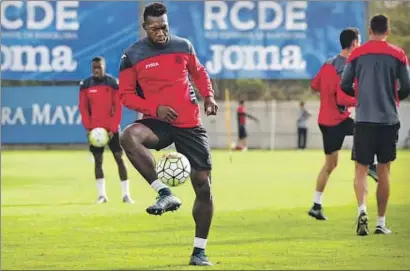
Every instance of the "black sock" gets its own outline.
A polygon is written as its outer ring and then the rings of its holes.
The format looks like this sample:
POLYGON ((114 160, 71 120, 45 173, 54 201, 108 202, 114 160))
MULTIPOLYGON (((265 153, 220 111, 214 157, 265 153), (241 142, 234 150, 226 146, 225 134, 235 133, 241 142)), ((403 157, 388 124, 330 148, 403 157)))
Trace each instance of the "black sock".
POLYGON ((158 192, 160 196, 164 196, 171 195, 171 190, 168 188, 163 188, 158 191, 158 192))
POLYGON ((201 248, 194 247, 192 254, 192 255, 196 255, 204 253, 205 250, 201 248))
POLYGON ((316 210, 321 210, 322 208, 321 204, 315 203, 314 202, 313 209, 316 210))

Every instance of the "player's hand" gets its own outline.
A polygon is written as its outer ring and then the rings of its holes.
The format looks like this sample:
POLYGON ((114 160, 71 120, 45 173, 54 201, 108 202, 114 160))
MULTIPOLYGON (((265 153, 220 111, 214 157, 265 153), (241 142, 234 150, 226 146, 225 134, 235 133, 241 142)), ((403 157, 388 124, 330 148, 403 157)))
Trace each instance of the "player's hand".
POLYGON ((219 107, 218 106, 214 98, 212 97, 207 97, 204 102, 204 109, 207 116, 212 115, 216 115, 219 107))
POLYGON ((110 140, 113 136, 115 134, 111 131, 109 131, 108 133, 110 140))
POLYGON ((178 116, 178 114, 175 110, 168 106, 163 105, 159 105, 157 109, 157 117, 161 120, 169 123, 172 122, 176 120, 178 116))

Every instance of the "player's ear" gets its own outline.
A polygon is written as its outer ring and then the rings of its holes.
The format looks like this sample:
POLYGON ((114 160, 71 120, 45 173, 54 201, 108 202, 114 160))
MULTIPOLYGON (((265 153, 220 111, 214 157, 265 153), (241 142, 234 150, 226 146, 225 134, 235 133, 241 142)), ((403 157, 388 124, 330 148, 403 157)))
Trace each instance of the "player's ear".
POLYGON ((390 33, 390 28, 388 28, 385 35, 388 36, 390 33))
POLYGON ((144 21, 142 24, 143 29, 146 30, 147 30, 146 25, 146 23, 144 21))
POLYGON ((358 40, 353 40, 350 48, 354 48, 353 49, 357 47, 358 45, 358 40))
POLYGON ((369 35, 373 35, 373 32, 371 28, 369 28, 368 31, 369 35))

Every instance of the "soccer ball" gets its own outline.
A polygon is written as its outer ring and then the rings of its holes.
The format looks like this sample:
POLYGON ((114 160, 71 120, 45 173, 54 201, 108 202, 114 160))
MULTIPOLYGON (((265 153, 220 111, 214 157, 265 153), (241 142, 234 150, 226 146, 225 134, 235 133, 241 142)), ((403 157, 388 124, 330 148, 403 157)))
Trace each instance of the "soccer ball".
POLYGON ((91 130, 89 134, 89 143, 95 147, 104 147, 109 141, 109 136, 107 130, 103 128, 98 127, 91 130))
POLYGON ((178 186, 184 183, 190 175, 191 167, 189 161, 185 156, 180 153, 176 152, 172 152, 164 155, 158 162, 156 168, 158 179, 165 184, 172 186, 178 186))

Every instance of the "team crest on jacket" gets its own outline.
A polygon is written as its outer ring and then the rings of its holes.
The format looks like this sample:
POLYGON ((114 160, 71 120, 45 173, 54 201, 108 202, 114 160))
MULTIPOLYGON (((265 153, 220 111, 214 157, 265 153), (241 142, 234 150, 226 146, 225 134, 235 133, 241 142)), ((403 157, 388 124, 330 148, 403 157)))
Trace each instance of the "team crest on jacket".
POLYGON ((175 62, 178 64, 181 64, 182 63, 182 59, 181 56, 177 55, 175 58, 175 62))

